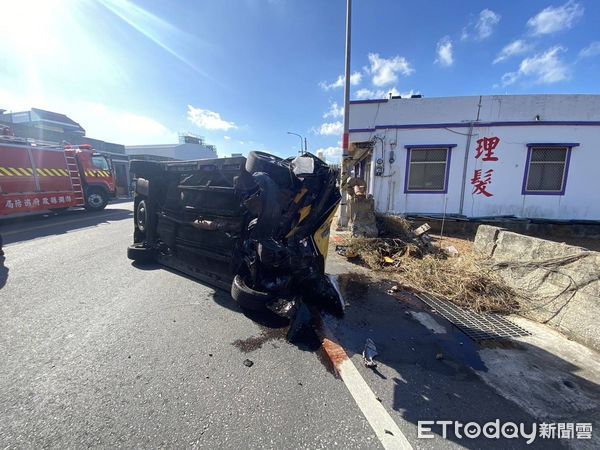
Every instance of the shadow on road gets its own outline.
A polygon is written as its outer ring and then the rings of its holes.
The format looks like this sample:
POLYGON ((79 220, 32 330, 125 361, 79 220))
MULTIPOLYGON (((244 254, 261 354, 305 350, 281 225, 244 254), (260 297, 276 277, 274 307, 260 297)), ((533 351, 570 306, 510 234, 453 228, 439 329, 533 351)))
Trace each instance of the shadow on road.
POLYGON ((8 279, 9 269, 9 268, 5 266, 5 258, 4 256, 0 256, 0 289, 2 289, 5 285, 8 279))
POLYGON ((0 220, 0 233, 2 236, 5 244, 28 241, 29 240, 52 235, 57 235, 84 228, 95 226, 112 221, 127 219, 132 218, 132 210, 112 208, 96 212, 91 212, 81 209, 71 210, 60 213, 54 213, 33 215, 16 218, 4 218, 0 220))
MULTIPOLYGON (((386 292, 392 284, 357 274, 339 275, 338 284, 348 304, 345 317, 341 321, 327 316, 326 322, 350 356, 362 354, 367 338, 371 338, 377 346, 379 368, 371 372, 361 368, 368 383, 378 392, 394 391, 390 406, 406 420, 414 424, 420 421, 453 420, 464 424, 473 421, 481 425, 499 419, 501 424, 508 422, 523 423, 594 422, 599 414, 600 408, 580 410, 568 402, 568 398, 577 399, 579 394, 600 402, 600 386, 578 376, 578 367, 538 347, 519 342, 511 346, 501 346, 504 352, 536 361, 539 365, 556 367, 556 374, 568 373, 567 381, 558 380, 546 393, 550 405, 553 400, 557 406, 536 417, 528 413, 536 408, 526 410, 499 394, 476 374, 487 374, 492 369, 487 367, 480 353, 484 347, 474 342, 449 322, 407 293, 394 297, 386 292), (434 332, 416 319, 413 314, 425 311, 445 328, 446 333, 434 332)), ((532 445, 526 445, 524 440, 488 439, 458 439, 451 430, 446 438, 468 448, 563 448, 568 441, 562 441, 537 438, 532 445)), ((531 398, 544 397, 543 390, 548 380, 538 379, 539 386, 532 387, 536 376, 527 381, 528 373, 519 373, 516 368, 505 385, 522 383, 529 394, 516 394, 526 402, 531 398)), ((441 426, 432 426, 432 432, 441 436, 441 426)))
MULTIPOLYGON (((156 263, 142 263, 132 262, 132 266, 138 269, 146 271, 163 270, 170 272, 204 286, 210 287, 213 291, 211 295, 214 302, 220 306, 242 315, 260 326, 260 333, 232 343, 242 352, 247 353, 259 349, 265 342, 279 340, 283 341, 287 339, 291 324, 289 319, 278 315, 270 311, 251 311, 242 309, 232 298, 229 291, 202 281, 168 266, 156 263)), ((298 332, 294 334, 291 344, 303 351, 316 352, 323 363, 324 357, 320 353, 321 342, 315 329, 315 324, 309 319, 305 321, 299 320, 300 327, 298 332)))

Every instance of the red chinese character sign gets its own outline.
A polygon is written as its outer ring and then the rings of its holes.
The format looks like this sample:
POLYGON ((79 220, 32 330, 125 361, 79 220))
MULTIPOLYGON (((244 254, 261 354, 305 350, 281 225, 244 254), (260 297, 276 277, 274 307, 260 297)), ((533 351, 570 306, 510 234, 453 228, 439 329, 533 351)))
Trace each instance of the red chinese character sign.
MULTIPOLYGON (((494 152, 501 140, 497 137, 484 137, 476 141, 478 145, 476 149, 475 159, 480 159, 484 162, 497 162, 499 159, 494 152)), ((483 195, 488 198, 494 195, 488 191, 488 185, 492 183, 492 176, 495 169, 489 169, 484 172, 483 169, 475 169, 471 182, 474 187, 472 194, 483 195)))
POLYGON ((474 171, 474 175, 470 182, 474 187, 473 194, 481 194, 487 197, 493 196, 493 194, 487 191, 487 187, 491 182, 493 172, 493 168, 488 170, 482 175, 482 169, 477 169, 474 171))
POLYGON ((482 161, 498 161, 498 157, 494 156, 494 151, 498 145, 500 141, 499 137, 494 137, 490 138, 484 137, 484 138, 477 140, 478 147, 476 149, 476 154, 475 158, 478 159, 483 155, 482 161))

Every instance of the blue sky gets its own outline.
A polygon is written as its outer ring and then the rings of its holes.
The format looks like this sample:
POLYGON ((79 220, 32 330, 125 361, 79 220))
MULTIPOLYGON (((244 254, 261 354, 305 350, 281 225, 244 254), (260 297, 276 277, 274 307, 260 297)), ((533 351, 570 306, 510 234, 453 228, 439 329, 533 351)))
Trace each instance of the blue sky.
MULTIPOLYGON (((324 149, 331 160, 338 158, 342 119, 345 15, 345 0, 135 0, 2 0, 3 19, 0 31, 0 108, 19 110, 40 107, 65 113, 82 124, 90 136, 124 144, 174 143, 177 131, 189 131, 205 136, 208 142, 216 144, 221 155, 260 149, 288 156, 298 151, 299 138, 286 134, 287 130, 306 136, 310 150, 324 149)), ((600 93, 600 2, 592 0, 562 1, 449 1, 353 0, 352 98, 376 98, 394 94, 420 93, 428 97, 460 95, 550 93, 600 93)))

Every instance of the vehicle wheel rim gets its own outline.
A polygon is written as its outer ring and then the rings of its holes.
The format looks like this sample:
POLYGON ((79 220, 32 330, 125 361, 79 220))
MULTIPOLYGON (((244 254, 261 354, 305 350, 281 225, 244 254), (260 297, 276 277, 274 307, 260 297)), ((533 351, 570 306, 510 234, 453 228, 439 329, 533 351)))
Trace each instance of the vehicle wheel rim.
POLYGON ((145 225, 146 219, 145 206, 143 205, 139 207, 138 208, 136 218, 138 229, 143 232, 145 231, 145 225))
POLYGON ((91 206, 95 207, 99 207, 103 204, 103 199, 101 195, 96 193, 93 193, 88 196, 88 202, 91 206))

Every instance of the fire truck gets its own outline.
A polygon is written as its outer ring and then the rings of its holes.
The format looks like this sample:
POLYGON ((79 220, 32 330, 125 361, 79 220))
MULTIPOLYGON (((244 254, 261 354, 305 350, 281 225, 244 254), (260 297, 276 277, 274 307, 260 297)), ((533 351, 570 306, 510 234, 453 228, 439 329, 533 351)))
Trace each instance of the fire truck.
POLYGON ((91 211, 103 210, 111 197, 115 197, 116 189, 114 175, 108 160, 89 145, 52 145, 12 136, 9 131, 3 130, 0 140, 0 216, 4 216, 41 211, 60 211, 72 207, 83 207, 91 211))

